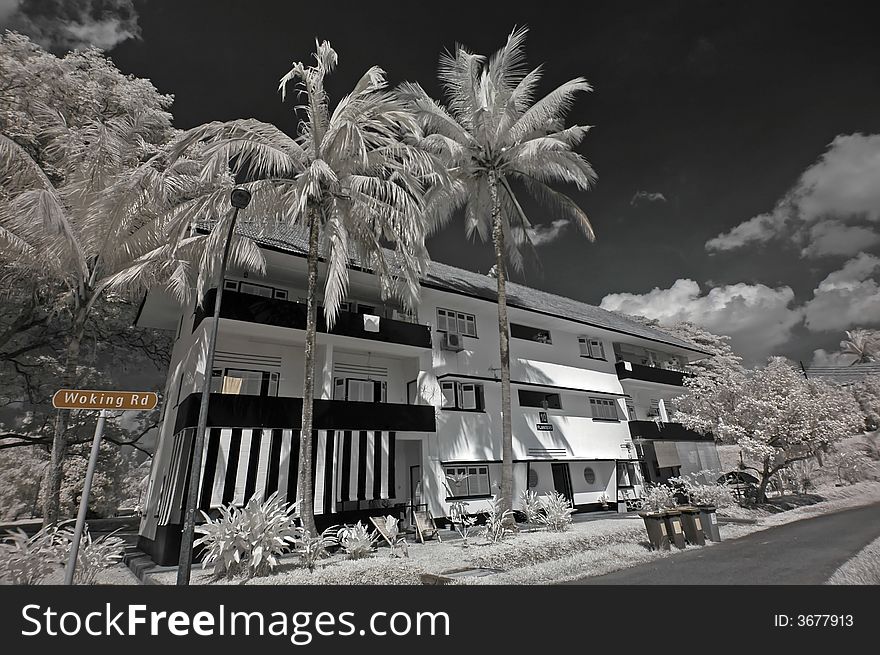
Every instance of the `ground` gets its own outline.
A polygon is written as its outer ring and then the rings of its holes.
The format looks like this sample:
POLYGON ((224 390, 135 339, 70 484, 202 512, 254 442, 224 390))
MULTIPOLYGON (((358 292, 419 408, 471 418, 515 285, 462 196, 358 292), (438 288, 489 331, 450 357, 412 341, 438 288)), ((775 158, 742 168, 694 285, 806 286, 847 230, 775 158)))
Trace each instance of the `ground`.
MULTIPOLYGON (((499 544, 463 546, 448 529, 441 531, 444 543, 409 544, 409 558, 390 558, 388 547, 382 547, 370 558, 351 561, 337 555, 323 561, 312 574, 298 565, 295 556, 285 557, 275 574, 261 578, 218 582, 237 584, 421 584, 423 574, 435 574, 463 568, 494 569, 497 574, 459 579, 458 584, 543 584, 569 581, 584 577, 600 575, 679 554, 649 550, 642 520, 634 515, 593 514, 577 516, 571 530, 565 533, 521 532, 499 544)), ((747 510, 735 506, 722 511, 722 517, 739 522, 720 525, 723 540, 731 540, 756 531, 847 508, 867 505, 880 502, 880 482, 864 482, 853 486, 822 489, 823 502, 775 514, 760 510, 747 510)), ((159 584, 174 584, 175 572, 170 569, 149 575, 150 581, 159 584)), ((210 572, 199 568, 193 571, 192 584, 211 583, 210 572)))

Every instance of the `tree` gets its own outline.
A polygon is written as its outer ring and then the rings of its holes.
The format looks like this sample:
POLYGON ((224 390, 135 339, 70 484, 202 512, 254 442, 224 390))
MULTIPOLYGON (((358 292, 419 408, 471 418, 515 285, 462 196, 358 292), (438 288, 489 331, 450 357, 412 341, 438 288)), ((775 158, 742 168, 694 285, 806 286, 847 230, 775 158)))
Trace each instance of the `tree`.
POLYGON ((327 263, 322 305, 328 326, 333 326, 348 286, 348 269, 353 261, 374 271, 381 282, 383 298, 395 296, 412 308, 419 296, 419 278, 427 257, 421 200, 426 182, 438 179, 435 163, 428 154, 403 142, 404 134, 416 128, 411 114, 386 87, 384 70, 371 66, 351 91, 332 110, 324 82, 337 64, 337 54, 326 41, 317 45, 314 66, 295 63, 279 84, 283 100, 289 85, 294 85, 303 103, 295 108, 301 118, 296 136, 289 136, 275 126, 252 119, 210 123, 190 130, 177 146, 177 153, 204 142, 204 171, 232 170, 254 197, 249 208, 252 228, 274 230, 280 225, 299 229, 308 234, 308 282, 302 417, 298 477, 299 511, 304 529, 316 535, 313 502, 312 442, 316 326, 319 258, 327 263))
POLYGON ((523 266, 522 250, 532 246, 528 231, 532 226, 513 187, 522 187, 530 196, 564 218, 574 221, 591 242, 595 238, 589 219, 573 200, 549 185, 559 182, 574 185, 579 191, 587 191, 597 177, 589 163, 573 150, 590 130, 584 126, 564 127, 564 118, 577 94, 592 90, 584 78, 569 80, 536 102, 536 90, 542 74, 541 67, 526 71, 524 47, 527 28, 514 29, 503 47, 490 58, 470 52, 462 46, 441 56, 438 75, 446 93, 447 107, 436 102, 417 83, 404 83, 399 90, 419 118, 421 129, 416 143, 445 161, 452 177, 451 184, 433 187, 427 198, 427 216, 431 230, 441 228, 458 210, 464 210, 467 235, 493 241, 497 287, 502 403, 502 474, 500 496, 503 510, 512 509, 513 481, 509 346, 509 328, 506 298, 507 261, 519 271, 523 266))
POLYGON ((878 353, 880 350, 880 335, 877 331, 860 328, 845 332, 847 339, 840 341, 841 352, 845 355, 850 355, 854 357, 851 365, 861 364, 876 361, 878 353))
POLYGON ((761 476, 756 498, 759 503, 765 501, 767 486, 772 476, 797 462, 820 456, 834 447, 842 438, 860 433, 863 426, 862 414, 851 393, 847 390, 812 379, 805 379, 800 370, 783 358, 770 358, 766 367, 747 372, 735 388, 726 388, 721 384, 691 388, 692 405, 678 409, 675 418, 688 428, 704 433, 712 433, 722 440, 738 444, 745 455, 758 464, 752 468, 761 476))
MULTIPOLYGON (((40 321, 46 316, 65 316, 66 324, 55 336, 63 345, 59 376, 60 386, 73 386, 77 380, 84 341, 97 305, 115 292, 131 291, 167 278, 172 291, 186 289, 190 265, 206 239, 180 236, 190 227, 181 221, 181 208, 192 204, 193 195, 216 182, 196 176, 186 160, 169 166, 161 147, 171 138, 170 96, 160 95, 149 81, 123 75, 95 48, 57 59, 18 35, 8 34, 0 40, 0 252, 8 285, 38 285, 44 290, 35 319, 25 310, 20 320, 40 321)), ((47 523, 57 522, 64 461, 67 455, 69 412, 59 410, 54 421, 51 461, 47 471, 44 518, 47 523)), ((235 254, 253 262, 254 247, 235 254)))

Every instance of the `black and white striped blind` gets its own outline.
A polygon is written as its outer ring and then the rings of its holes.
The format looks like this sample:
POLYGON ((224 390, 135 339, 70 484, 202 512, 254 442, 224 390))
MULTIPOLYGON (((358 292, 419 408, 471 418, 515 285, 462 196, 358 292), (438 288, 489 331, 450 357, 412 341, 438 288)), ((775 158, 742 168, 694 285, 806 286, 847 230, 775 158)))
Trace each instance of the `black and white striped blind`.
MULTIPOLYGON (((207 434, 200 475, 199 509, 206 511, 224 505, 242 506, 255 494, 262 499, 278 490, 280 498, 294 502, 297 496, 297 479, 300 430, 285 429, 210 428, 207 434)), ((321 430, 313 432, 314 514, 334 513, 338 501, 386 499, 395 496, 394 460, 395 454, 395 433, 386 431, 356 431, 321 430)), ((193 430, 187 429, 175 435, 170 461, 160 494, 159 509, 159 524, 179 523, 191 453, 193 430)))

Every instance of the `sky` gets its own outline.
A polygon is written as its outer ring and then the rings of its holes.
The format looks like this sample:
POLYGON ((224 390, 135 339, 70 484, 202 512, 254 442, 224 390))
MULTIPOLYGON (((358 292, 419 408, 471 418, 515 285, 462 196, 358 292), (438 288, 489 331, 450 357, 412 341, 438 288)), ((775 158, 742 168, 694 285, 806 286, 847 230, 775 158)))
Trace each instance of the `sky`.
MULTIPOLYGON (((448 3, 345 3, 89 0, 0 0, 0 26, 21 30, 56 52, 90 43, 105 48, 122 71, 151 79, 161 92, 174 94, 175 125, 183 129, 208 121, 256 116, 291 132, 297 128, 292 103, 283 104, 276 86, 293 61, 309 60, 316 38, 329 40, 339 54, 339 66, 328 87, 337 99, 373 64, 386 69, 390 83, 418 81, 435 97, 442 96, 435 79, 438 54, 460 42, 485 55, 500 47, 515 25, 529 25, 528 60, 545 68, 542 93, 573 77, 584 76, 595 90, 579 99, 568 116, 571 123, 595 126, 579 149, 599 173, 595 189, 572 195, 592 219, 598 240, 591 244, 561 218, 530 206, 540 264, 530 263, 518 281, 610 309, 645 315, 666 322, 689 320, 732 337, 734 347, 753 365, 776 353, 810 364, 834 361, 845 329, 880 325, 880 40, 875 36, 880 4, 865 2, 645 1, 559 3, 548 0, 515 10, 512 2, 448 3)), ((462 222, 431 239, 428 247, 434 259, 484 272, 492 265, 490 247, 465 241, 462 222)))

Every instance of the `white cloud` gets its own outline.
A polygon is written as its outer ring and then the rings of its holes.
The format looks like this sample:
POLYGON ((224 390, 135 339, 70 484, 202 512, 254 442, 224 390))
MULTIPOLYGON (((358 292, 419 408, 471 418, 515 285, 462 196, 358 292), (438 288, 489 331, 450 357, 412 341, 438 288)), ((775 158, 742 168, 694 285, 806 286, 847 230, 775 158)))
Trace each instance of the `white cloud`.
POLYGON ((663 194, 659 192, 649 192, 642 190, 638 190, 633 196, 630 201, 630 205, 635 206, 644 202, 650 203, 657 202, 666 202, 667 200, 663 194))
POLYGON ((811 166, 805 170, 793 188, 785 195, 772 212, 759 215, 708 241, 705 248, 710 251, 729 250, 753 243, 763 243, 775 238, 791 239, 802 245, 801 254, 806 257, 830 255, 852 255, 859 251, 854 250, 857 236, 866 236, 872 246, 880 241, 880 237, 872 223, 880 223, 880 135, 865 135, 857 133, 850 135, 837 135, 824 154, 811 166), (825 226, 813 230, 824 221, 825 226), (845 229, 854 225, 860 226, 854 229, 845 229))
POLYGON ((789 340, 792 328, 802 321, 801 309, 791 307, 794 300, 794 290, 786 286, 774 289, 761 284, 753 285, 742 283, 711 288, 704 296, 697 282, 689 279, 679 279, 668 289, 655 288, 644 294, 619 293, 606 295, 600 304, 601 308, 654 318, 665 324, 686 320, 702 326, 715 333, 729 335, 735 350, 751 363, 761 362, 773 349, 789 340))
POLYGON ((813 355, 809 367, 830 366, 837 366, 841 365, 848 366, 853 362, 853 355, 847 355, 839 351, 832 351, 830 352, 820 348, 813 351, 813 355))
POLYGON ((45 0, 25 3, 18 0, 0 0, 0 26, 22 32, 47 49, 58 52, 94 45, 103 49, 110 49, 122 42, 134 38, 140 38, 140 28, 138 24, 138 15, 132 0, 45 0))
POLYGON ((853 256, 880 243, 880 234, 871 228, 859 225, 847 225, 838 220, 821 220, 810 227, 809 232, 808 244, 801 252, 802 256, 814 258, 824 256, 853 256))
POLYGON ((565 219, 557 219, 546 225, 536 225, 528 230, 529 237, 535 247, 546 245, 558 239, 562 234, 570 222, 565 219))
POLYGON ((880 288, 876 280, 872 277, 880 266, 880 258, 863 253, 843 264, 842 268, 829 274, 814 291, 813 298, 804 305, 806 327, 812 331, 841 331, 850 327, 880 324, 880 288))

